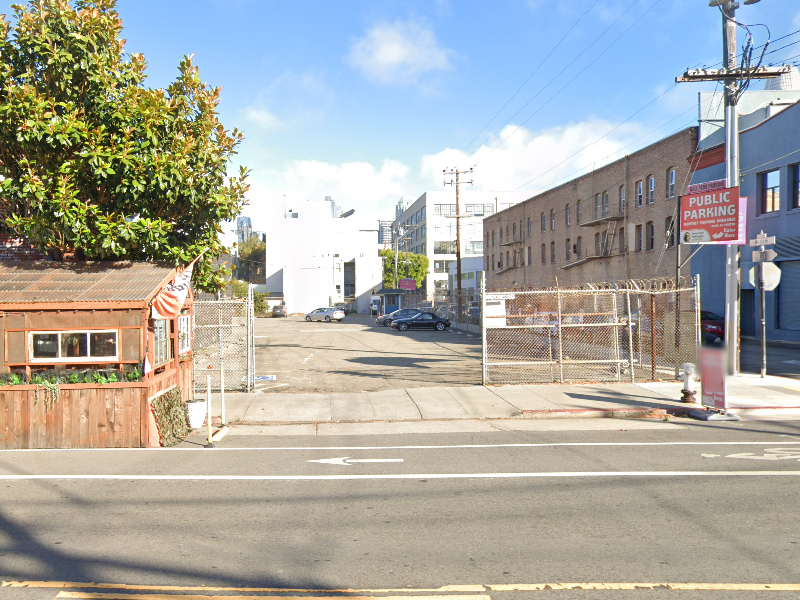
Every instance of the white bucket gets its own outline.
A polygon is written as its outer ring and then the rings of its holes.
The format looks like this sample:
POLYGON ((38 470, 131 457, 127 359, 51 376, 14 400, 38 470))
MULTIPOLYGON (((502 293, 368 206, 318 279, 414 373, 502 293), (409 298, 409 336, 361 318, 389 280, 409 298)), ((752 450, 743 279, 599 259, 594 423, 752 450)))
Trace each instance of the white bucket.
POLYGON ((188 424, 191 429, 198 429, 202 427, 206 417, 206 400, 193 400, 186 403, 186 407, 188 420, 188 424))

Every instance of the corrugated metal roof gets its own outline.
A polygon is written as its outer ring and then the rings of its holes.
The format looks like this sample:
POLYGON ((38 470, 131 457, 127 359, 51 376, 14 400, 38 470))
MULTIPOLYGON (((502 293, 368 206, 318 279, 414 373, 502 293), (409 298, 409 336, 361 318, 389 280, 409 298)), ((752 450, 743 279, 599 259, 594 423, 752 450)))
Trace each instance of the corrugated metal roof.
POLYGON ((41 261, 37 262, 0 262, 0 305, 10 303, 96 302, 111 301, 145 301, 175 271, 174 267, 163 264, 144 262, 111 262, 65 263, 41 261))

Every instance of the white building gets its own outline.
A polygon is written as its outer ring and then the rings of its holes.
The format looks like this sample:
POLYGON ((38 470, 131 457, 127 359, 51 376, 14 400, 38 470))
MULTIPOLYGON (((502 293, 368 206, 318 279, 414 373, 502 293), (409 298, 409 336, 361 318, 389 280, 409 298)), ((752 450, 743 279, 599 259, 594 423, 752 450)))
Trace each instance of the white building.
POLYGON ((459 219, 452 218, 456 215, 455 190, 431 191, 425 192, 414 202, 409 205, 398 203, 397 211, 398 215, 392 226, 393 233, 400 227, 404 233, 399 241, 399 250, 428 256, 431 270, 422 285, 428 293, 446 293, 448 289, 448 268, 456 260, 456 221, 461 220, 461 258, 483 257, 483 218, 527 199, 530 195, 530 191, 515 191, 507 192, 466 190, 462 188, 460 195, 460 214, 470 216, 459 219))
POLYGON ((382 287, 382 262, 377 252, 374 231, 359 231, 359 224, 355 219, 333 218, 331 201, 305 201, 297 204, 271 223, 266 238, 266 292, 282 294, 289 312, 307 312, 339 302, 355 302, 358 313, 368 313, 372 292, 382 287))
MULTIPOLYGON (((480 293, 484 274, 483 256, 478 257, 462 258, 461 262, 462 294, 474 295, 480 293)), ((448 268, 448 291, 452 294, 457 293, 457 265, 456 261, 452 261, 448 268)))

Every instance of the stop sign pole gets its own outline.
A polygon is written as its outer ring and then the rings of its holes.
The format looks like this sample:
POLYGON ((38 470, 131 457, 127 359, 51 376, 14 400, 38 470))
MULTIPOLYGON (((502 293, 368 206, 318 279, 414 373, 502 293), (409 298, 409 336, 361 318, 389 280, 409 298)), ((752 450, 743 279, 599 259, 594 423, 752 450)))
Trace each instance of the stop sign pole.
POLYGON ((759 235, 754 239, 748 240, 751 247, 759 247, 759 250, 753 253, 753 259, 758 265, 758 283, 760 298, 760 315, 761 337, 761 367, 760 374, 763 379, 766 375, 766 331, 765 308, 765 279, 764 268, 767 261, 775 258, 777 254, 773 251, 765 251, 765 245, 775 245, 775 236, 767 236, 762 230, 759 235))

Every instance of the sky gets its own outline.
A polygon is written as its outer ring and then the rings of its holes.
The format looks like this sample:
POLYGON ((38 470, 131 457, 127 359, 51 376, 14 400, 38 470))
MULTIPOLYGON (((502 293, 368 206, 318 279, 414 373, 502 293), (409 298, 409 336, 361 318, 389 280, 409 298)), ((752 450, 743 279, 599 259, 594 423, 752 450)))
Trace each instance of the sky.
MULTIPOLYGON (((242 0, 117 0, 129 52, 145 54, 149 86, 166 87, 176 76, 180 56, 193 54, 204 82, 221 87, 220 120, 227 129, 238 128, 246 136, 229 172, 244 164, 252 171, 245 215, 251 217, 255 229, 269 232, 286 209, 330 196, 365 227, 375 228, 377 219, 392 219, 398 198, 415 199, 427 190, 442 189, 442 169, 474 167, 473 189, 543 191, 697 122, 697 92, 715 89, 713 84, 675 84, 673 79, 688 67, 712 66, 721 60, 721 15, 704 0, 501 0, 490 2, 350 0, 346 2, 242 0)), ((755 46, 800 31, 800 1, 764 0, 737 10, 737 20, 750 26, 755 46)), ((771 43, 765 63, 800 59, 800 33, 771 43)), ((747 33, 739 28, 740 46, 747 33)))

